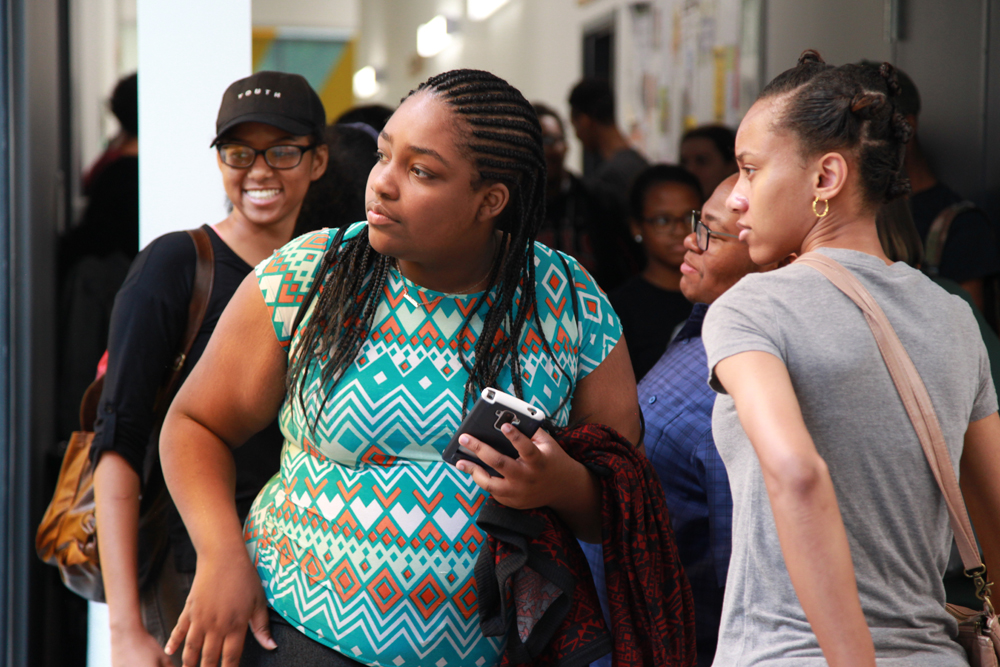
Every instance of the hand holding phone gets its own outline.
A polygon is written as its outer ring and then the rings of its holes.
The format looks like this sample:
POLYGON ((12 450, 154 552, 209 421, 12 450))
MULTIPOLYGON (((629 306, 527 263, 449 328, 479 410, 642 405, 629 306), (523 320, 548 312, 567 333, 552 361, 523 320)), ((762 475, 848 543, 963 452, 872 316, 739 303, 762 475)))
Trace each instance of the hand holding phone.
POLYGON ((467 460, 481 467, 493 477, 503 477, 493 469, 484 463, 474 454, 459 443, 458 439, 463 434, 467 434, 487 444, 499 452, 511 458, 518 458, 519 454, 501 430, 502 426, 509 423, 529 438, 533 436, 546 416, 543 411, 518 398, 493 388, 486 388, 483 392, 452 438, 441 458, 455 466, 459 460, 467 460))

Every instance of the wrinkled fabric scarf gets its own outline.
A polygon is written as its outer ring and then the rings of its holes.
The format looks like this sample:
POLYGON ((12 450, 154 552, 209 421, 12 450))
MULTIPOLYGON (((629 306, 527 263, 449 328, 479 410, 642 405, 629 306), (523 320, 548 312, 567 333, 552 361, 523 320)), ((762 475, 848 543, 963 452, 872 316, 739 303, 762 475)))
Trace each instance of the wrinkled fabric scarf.
POLYGON ((607 592, 612 628, 607 631, 588 564, 574 536, 551 509, 511 510, 488 497, 476 521, 487 534, 487 547, 480 552, 475 569, 481 627, 486 636, 506 636, 507 645, 500 667, 527 665, 561 667, 586 665, 611 651, 615 667, 689 667, 696 664, 693 598, 676 550, 661 483, 649 461, 618 433, 605 426, 589 424, 567 431, 556 438, 566 452, 598 475, 602 489, 602 536, 607 592))

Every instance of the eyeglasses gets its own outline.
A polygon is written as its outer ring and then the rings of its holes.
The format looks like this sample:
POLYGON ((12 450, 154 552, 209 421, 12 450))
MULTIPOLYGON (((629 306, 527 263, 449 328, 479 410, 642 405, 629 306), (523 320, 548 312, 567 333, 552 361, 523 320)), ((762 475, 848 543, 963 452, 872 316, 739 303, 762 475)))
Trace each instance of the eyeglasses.
POLYGON ((666 215, 640 219, 642 223, 650 225, 655 232, 665 234, 670 233, 675 234, 680 233, 686 235, 689 223, 689 214, 684 216, 678 216, 666 215))
POLYGON ((713 231, 702 222, 701 217, 701 211, 695 210, 689 214, 690 225, 691 231, 695 234, 698 248, 703 252, 707 251, 710 239, 712 236, 733 238, 738 239, 738 235, 713 231))
POLYGON ((282 170, 295 168, 301 163, 304 153, 315 148, 318 144, 311 144, 307 146, 287 145, 272 146, 263 150, 258 150, 242 144, 227 143, 218 145, 217 149, 223 163, 233 168, 244 169, 250 168, 254 163, 258 155, 263 155, 266 163, 272 168, 282 170))

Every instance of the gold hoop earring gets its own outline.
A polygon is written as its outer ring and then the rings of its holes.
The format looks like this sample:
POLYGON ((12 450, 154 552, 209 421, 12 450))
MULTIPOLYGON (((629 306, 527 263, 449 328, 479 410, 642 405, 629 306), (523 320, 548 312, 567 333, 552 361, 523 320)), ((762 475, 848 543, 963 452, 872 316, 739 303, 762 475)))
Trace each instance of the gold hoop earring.
POLYGON ((817 195, 812 205, 812 209, 816 217, 820 218, 824 217, 829 213, 830 207, 829 201, 825 199, 821 201, 824 202, 825 208, 821 214, 817 209, 817 205, 821 200, 817 195))

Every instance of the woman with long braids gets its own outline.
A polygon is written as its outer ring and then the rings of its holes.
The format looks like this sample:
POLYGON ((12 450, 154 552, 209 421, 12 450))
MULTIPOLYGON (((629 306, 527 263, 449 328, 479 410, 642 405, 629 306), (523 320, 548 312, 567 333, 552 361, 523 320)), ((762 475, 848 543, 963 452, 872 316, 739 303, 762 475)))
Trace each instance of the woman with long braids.
POLYGON ((531 440, 513 430, 508 435, 521 457, 507 458, 474 439, 464 443, 504 477, 494 478, 465 461, 459 470, 443 462, 440 455, 482 388, 496 387, 541 407, 558 427, 579 422, 608 424, 634 443, 639 437, 636 390, 617 318, 591 277, 574 261, 533 242, 543 216, 545 176, 539 125, 532 108, 515 88, 487 72, 460 70, 434 76, 406 98, 384 128, 366 192, 367 222, 298 238, 261 264, 235 295, 203 357, 173 404, 160 440, 165 477, 198 551, 198 569, 189 599, 168 648, 184 645, 184 665, 200 665, 252 665, 495 665, 503 647, 503 638, 485 637, 480 629, 473 569, 485 538, 473 522, 487 494, 512 509, 551 508, 581 539, 597 540, 601 533, 598 481, 541 429, 531 440), (231 505, 231 449, 278 413, 285 438, 281 469, 258 497, 244 528, 231 505), (245 641, 248 621, 256 641, 245 641))

